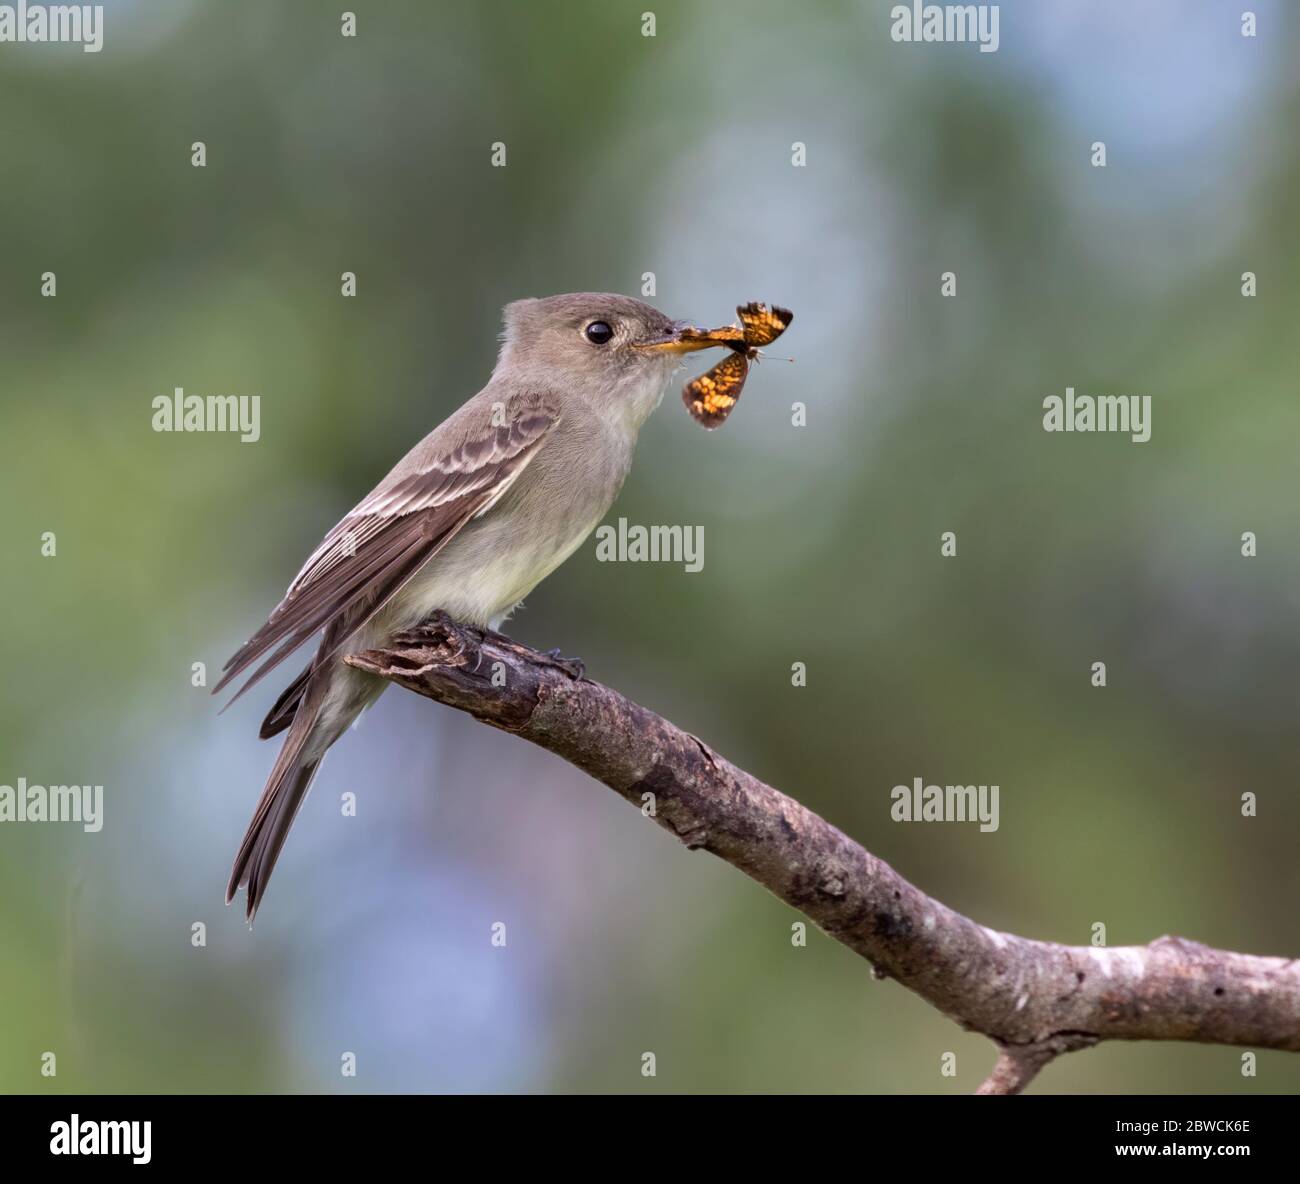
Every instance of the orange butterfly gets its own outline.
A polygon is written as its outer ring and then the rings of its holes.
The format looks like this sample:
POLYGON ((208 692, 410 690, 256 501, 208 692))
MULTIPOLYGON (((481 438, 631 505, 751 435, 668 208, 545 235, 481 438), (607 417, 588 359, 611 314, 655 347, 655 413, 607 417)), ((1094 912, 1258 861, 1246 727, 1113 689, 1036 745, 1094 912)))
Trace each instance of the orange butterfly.
POLYGON ((733 351, 706 373, 686 384, 683 389, 683 402, 694 419, 709 431, 723 423, 737 402, 748 375, 750 361, 758 360, 760 348, 774 342, 792 322, 793 313, 781 307, 752 302, 737 309, 741 325, 709 330, 686 330, 681 335, 681 340, 725 346, 733 351))

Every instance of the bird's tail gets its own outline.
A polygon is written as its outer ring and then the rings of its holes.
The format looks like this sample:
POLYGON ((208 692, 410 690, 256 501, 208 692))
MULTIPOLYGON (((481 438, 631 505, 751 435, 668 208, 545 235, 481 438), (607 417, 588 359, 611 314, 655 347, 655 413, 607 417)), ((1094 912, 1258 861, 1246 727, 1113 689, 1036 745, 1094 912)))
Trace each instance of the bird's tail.
POLYGON ((264 895, 270 876, 288 833, 324 755, 306 757, 305 750, 316 722, 319 706, 303 702, 291 725, 235 859, 226 893, 226 902, 230 903, 240 887, 246 888, 246 916, 251 923, 264 895))

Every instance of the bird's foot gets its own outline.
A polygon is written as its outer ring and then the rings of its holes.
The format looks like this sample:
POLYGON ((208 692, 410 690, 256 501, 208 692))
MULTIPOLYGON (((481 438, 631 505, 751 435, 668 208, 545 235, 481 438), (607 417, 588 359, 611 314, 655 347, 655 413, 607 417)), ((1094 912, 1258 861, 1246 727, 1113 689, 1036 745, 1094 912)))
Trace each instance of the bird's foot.
POLYGON ((428 617, 413 627, 394 634, 389 644, 397 646, 427 647, 450 652, 451 661, 442 664, 471 666, 476 669, 481 658, 481 649, 478 632, 471 627, 462 625, 443 610, 437 610, 428 617))
POLYGON ((541 654, 551 664, 562 670, 576 681, 582 681, 585 677, 585 664, 580 658, 566 658, 562 656, 560 648, 556 647, 541 654))
POLYGON ((448 654, 450 660, 445 659, 439 664, 465 666, 476 672, 483 660, 483 642, 489 642, 522 655, 535 654, 576 681, 585 679, 585 664, 581 659, 564 657, 558 647, 545 652, 533 651, 499 631, 461 624, 443 610, 438 610, 412 628, 393 634, 391 645, 433 649, 448 654))

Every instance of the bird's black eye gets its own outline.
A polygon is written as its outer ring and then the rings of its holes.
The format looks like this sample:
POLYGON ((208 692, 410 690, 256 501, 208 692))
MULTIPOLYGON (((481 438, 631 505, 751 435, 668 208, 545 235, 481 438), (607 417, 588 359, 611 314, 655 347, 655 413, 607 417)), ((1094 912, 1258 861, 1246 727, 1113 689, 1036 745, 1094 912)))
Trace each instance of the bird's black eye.
POLYGON ((601 321, 594 321, 586 326, 584 333, 588 341, 595 345, 603 345, 609 342, 614 335, 614 331, 608 323, 601 321))

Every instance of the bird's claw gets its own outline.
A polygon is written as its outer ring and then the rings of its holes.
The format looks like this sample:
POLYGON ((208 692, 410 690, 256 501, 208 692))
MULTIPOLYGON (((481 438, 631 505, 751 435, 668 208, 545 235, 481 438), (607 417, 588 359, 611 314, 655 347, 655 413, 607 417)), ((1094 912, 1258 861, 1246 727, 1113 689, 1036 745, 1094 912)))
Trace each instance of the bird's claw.
POLYGON ((481 661, 481 647, 469 627, 463 626, 443 610, 437 610, 413 627, 393 635, 392 642, 399 645, 435 645, 450 649, 460 665, 469 665, 471 659, 475 670, 481 661))
MULTIPOLYGON (((529 653, 528 649, 507 636, 495 630, 462 625, 443 610, 437 610, 413 628, 396 633, 392 639, 393 644, 414 646, 433 645, 453 651, 455 664, 469 667, 473 673, 477 673, 484 657, 482 642, 491 642, 516 652, 529 653)), ((549 664, 561 670, 577 682, 585 679, 585 664, 581 659, 563 657, 560 648, 556 647, 539 655, 549 664)))
POLYGON ((582 681, 585 677, 585 664, 580 658, 563 658, 560 648, 557 647, 544 652, 543 656, 553 665, 562 670, 576 681, 582 681))

